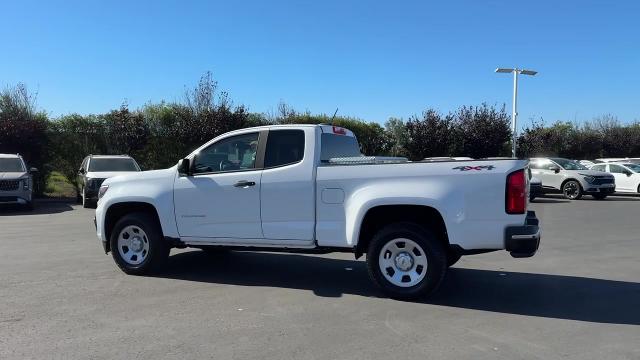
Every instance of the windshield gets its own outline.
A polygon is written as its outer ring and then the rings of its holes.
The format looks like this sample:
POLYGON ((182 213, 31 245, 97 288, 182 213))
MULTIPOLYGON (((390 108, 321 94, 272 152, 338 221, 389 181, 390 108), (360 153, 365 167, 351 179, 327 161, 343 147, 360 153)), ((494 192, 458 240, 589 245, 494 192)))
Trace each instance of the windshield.
POLYGON ((355 137, 326 133, 321 134, 321 161, 326 162, 333 158, 346 157, 358 157, 362 156, 358 143, 355 137))
POLYGON ((133 159, 127 158, 91 158, 88 171, 93 172, 100 172, 135 171, 139 171, 137 166, 133 159))
POLYGON ((636 173, 640 173, 640 164, 632 163, 628 163, 630 164, 622 164, 625 166, 629 169, 636 173))
POLYGON ((24 172, 25 170, 22 162, 21 159, 17 158, 0 158, 0 172, 24 172))
POLYGON ((562 167, 563 169, 568 170, 588 170, 586 167, 571 160, 560 158, 554 158, 550 160, 552 160, 562 167))

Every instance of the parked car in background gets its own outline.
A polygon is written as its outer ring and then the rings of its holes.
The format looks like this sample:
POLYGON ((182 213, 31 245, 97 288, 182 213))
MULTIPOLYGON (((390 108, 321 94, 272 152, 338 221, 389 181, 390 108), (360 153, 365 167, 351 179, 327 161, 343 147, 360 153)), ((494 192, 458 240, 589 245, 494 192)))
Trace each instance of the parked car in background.
POLYGON ((406 299, 432 294, 443 279, 448 267, 465 255, 505 249, 515 258, 534 256, 539 246, 540 232, 535 212, 527 211, 528 182, 527 161, 517 159, 425 162, 412 162, 399 158, 394 160, 361 155, 357 139, 350 130, 330 125, 274 125, 237 130, 220 136, 203 145, 172 168, 122 176, 106 180, 101 187, 95 221, 97 234, 105 251, 111 253, 117 265, 127 274, 145 274, 162 267, 172 247, 195 247, 210 251, 219 248, 254 251, 282 251, 308 253, 351 252, 358 258, 365 253, 370 276, 374 283, 392 297, 406 299))
POLYGON ((530 161, 530 168, 533 176, 541 180, 544 192, 560 192, 568 199, 579 199, 586 194, 591 195, 597 199, 604 199, 615 191, 615 180, 613 175, 594 170, 590 170, 584 166, 571 160, 562 158, 532 158, 530 161))
POLYGON ((578 163, 588 168, 589 167, 595 164, 596 162, 589 160, 579 160, 578 163))
POLYGON ((33 179, 32 174, 38 171, 36 168, 28 168, 22 157, 18 154, 0 154, 0 205, 19 205, 29 210, 33 210, 33 179))
POLYGON ((78 200, 82 202, 83 207, 87 208, 95 206, 98 199, 98 191, 102 183, 108 178, 128 173, 141 171, 140 167, 134 159, 127 155, 88 155, 83 161, 78 172, 78 184, 80 188, 80 192, 78 200))
POLYGON ((599 158, 601 159, 596 159, 596 162, 601 163, 616 162, 635 163, 640 163, 640 158, 599 158))
POLYGON ((627 193, 640 193, 640 164, 634 163, 606 163, 596 164, 590 167, 590 169, 610 173, 614 176, 616 184, 616 192, 627 193))

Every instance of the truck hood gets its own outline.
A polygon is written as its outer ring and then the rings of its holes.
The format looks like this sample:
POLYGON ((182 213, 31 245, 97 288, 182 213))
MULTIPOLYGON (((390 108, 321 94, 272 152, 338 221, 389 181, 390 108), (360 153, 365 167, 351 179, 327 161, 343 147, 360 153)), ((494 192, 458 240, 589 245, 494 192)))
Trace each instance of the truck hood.
POLYGON ((28 173, 26 172, 0 172, 0 180, 15 180, 28 177, 28 173))
POLYGON ((123 175, 118 175, 114 177, 106 179, 103 184, 107 185, 117 183, 132 181, 140 181, 172 177, 174 177, 177 166, 166 169, 145 171, 137 172, 123 172, 117 174, 125 174, 123 175))

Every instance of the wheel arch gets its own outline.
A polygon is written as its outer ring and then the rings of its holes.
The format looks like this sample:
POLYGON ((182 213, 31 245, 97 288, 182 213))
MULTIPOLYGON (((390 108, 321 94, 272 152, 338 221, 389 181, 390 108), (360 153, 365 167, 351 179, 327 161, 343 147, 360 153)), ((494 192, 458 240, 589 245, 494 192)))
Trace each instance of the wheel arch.
POLYGON ((110 251, 110 239, 112 230, 119 219, 128 214, 140 212, 148 213, 156 222, 162 234, 163 232, 157 209, 151 203, 136 201, 130 201, 126 202, 121 202, 110 205, 106 211, 104 219, 104 227, 105 237, 107 240, 105 251, 110 251))
POLYGON ((429 228, 437 237, 446 249, 450 246, 446 225, 443 217, 439 211, 433 207, 425 205, 390 205, 388 204, 375 206, 367 210, 361 222, 355 248, 355 255, 358 259, 362 254, 366 253, 371 239, 375 233, 385 226, 397 222, 412 222, 429 228))

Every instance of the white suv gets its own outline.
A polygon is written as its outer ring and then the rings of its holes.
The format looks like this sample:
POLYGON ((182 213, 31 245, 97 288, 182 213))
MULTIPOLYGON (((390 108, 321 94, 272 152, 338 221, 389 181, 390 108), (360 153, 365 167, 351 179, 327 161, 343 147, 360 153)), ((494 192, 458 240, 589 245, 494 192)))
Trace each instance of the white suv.
POLYGON ((640 193, 640 164, 628 162, 622 163, 608 163, 596 164, 590 167, 591 170, 606 172, 610 173, 614 176, 616 184, 616 192, 629 193, 640 193))

